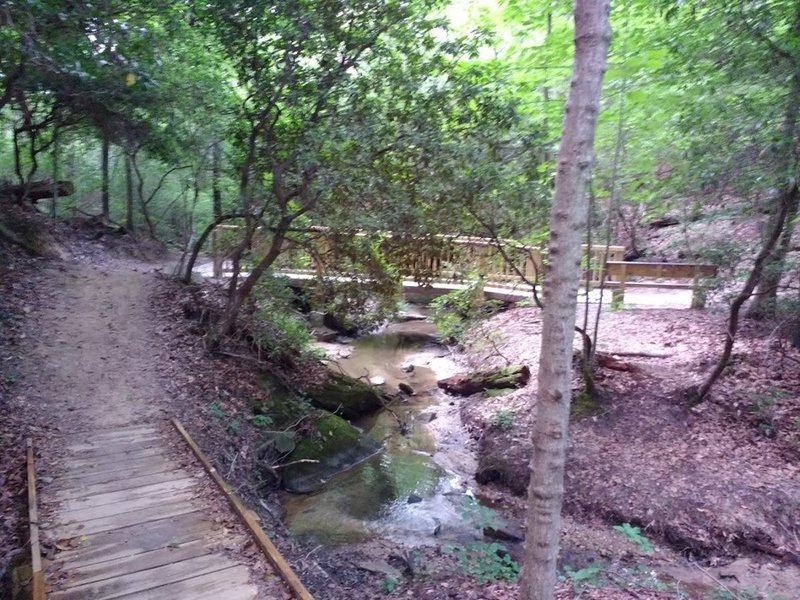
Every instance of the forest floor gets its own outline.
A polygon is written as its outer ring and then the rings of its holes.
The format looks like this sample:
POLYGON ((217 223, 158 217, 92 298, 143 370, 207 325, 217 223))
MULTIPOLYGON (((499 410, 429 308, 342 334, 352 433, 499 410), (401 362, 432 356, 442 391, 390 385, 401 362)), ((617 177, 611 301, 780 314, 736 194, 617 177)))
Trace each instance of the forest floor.
MULTIPOLYGON (((798 473, 798 355, 767 328, 746 325, 732 367, 708 403, 689 410, 681 393, 709 367, 721 340, 722 320, 718 314, 685 310, 625 311, 603 314, 600 350, 653 356, 617 356, 630 370, 601 369, 597 377, 604 396, 596 412, 576 419, 572 431, 562 565, 572 573, 559 586, 559 598, 795 598, 799 586, 800 477, 798 473), (638 525, 655 546, 653 552, 611 529, 622 522, 638 525)), ((241 357, 210 356, 205 350, 197 307, 209 299, 207 286, 183 286, 156 272, 157 264, 109 257, 109 249, 79 234, 68 261, 12 257, 0 270, 0 575, 13 555, 25 550, 24 436, 46 441, 50 432, 78 427, 88 421, 113 424, 121 419, 178 416, 239 494, 261 515, 262 523, 318 599, 401 597, 499 599, 518 597, 515 584, 477 584, 461 570, 456 558, 436 547, 409 549, 381 539, 355 547, 307 548, 295 542, 281 524, 273 483, 260 464, 257 450, 262 433, 248 418, 253 403, 265 400, 257 369, 241 357), (65 364, 83 356, 79 364, 68 369, 74 391, 68 399, 58 385, 42 373, 36 357, 62 356, 65 364), (367 571, 357 565, 369 560, 404 570, 413 551, 418 569, 389 595, 386 574, 367 571), (143 333, 122 352, 114 352, 114 335, 123 330, 143 333), (116 358, 85 361, 86 353, 100 346, 116 358), (87 326, 102 312, 104 329, 87 326), (77 321, 84 323, 80 337, 74 334, 77 321)), ((477 440, 482 498, 513 523, 522 517, 530 433, 528 400, 534 384, 506 396, 459 400, 463 420, 477 440), (512 418, 497 419, 502 410, 512 418)), ((535 309, 513 309, 497 315, 476 330, 462 357, 473 367, 521 361, 536 367, 539 314, 535 309)), ((508 544, 518 556, 520 545, 508 544)))

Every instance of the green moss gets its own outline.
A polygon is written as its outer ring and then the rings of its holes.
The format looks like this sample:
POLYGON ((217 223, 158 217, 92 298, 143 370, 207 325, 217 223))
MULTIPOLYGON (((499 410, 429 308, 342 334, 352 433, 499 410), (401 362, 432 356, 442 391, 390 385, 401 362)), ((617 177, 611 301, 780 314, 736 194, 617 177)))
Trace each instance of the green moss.
POLYGON ((360 435, 358 431, 343 419, 333 414, 327 414, 318 419, 315 433, 302 439, 290 457, 290 460, 319 460, 347 449, 358 443, 360 435))
POLYGON ((352 418, 380 410, 387 402, 391 401, 391 397, 377 388, 363 381, 352 378, 340 373, 332 373, 325 383, 318 387, 307 390, 313 404, 328 411, 335 412, 346 418, 352 418))
POLYGON ((573 399, 570 409, 570 413, 572 417, 577 418, 585 417, 593 415, 597 413, 599 409, 599 406, 597 402, 590 394, 585 391, 580 391, 573 399))

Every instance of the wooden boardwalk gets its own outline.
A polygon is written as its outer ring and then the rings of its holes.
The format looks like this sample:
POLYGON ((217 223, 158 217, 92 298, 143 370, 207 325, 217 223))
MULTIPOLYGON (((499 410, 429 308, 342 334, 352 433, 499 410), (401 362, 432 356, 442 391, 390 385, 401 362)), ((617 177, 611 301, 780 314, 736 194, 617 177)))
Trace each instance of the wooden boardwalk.
POLYGON ((42 538, 56 552, 50 561, 45 561, 45 585, 48 599, 57 600, 252 600, 259 594, 250 567, 230 557, 225 548, 241 547, 248 541, 244 535, 234 533, 216 520, 207 489, 215 485, 193 458, 177 458, 157 428, 148 424, 70 435, 63 440, 62 455, 56 462, 52 480, 46 478, 40 489, 42 538))

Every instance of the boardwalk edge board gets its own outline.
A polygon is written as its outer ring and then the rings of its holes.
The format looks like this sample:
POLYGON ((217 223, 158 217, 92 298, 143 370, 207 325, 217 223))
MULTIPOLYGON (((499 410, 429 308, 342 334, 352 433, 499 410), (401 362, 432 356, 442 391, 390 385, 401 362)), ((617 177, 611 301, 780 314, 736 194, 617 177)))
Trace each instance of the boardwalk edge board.
POLYGON ((36 485, 35 460, 32 438, 27 438, 27 463, 28 503, 31 559, 32 581, 32 600, 45 600, 44 573, 42 569, 41 554, 39 534, 39 525, 38 502, 36 485))
POLYGON ((286 560, 261 527, 254 512, 246 507, 238 497, 230 491, 230 488, 216 470, 196 443, 178 420, 173 418, 172 423, 205 469, 215 482, 248 529, 259 547, 272 564, 278 571, 286 583, 300 600, 314 600, 286 560))

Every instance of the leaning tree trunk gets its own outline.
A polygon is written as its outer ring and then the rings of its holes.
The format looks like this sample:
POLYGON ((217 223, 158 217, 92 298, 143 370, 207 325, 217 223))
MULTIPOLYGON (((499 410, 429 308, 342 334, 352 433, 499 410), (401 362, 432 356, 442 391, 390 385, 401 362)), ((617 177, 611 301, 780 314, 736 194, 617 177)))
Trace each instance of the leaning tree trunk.
POLYGON ((108 219, 110 215, 109 178, 110 180, 109 169, 109 163, 110 145, 107 137, 103 134, 101 153, 101 209, 103 217, 108 219))
POLYGON ((126 214, 125 227, 129 233, 134 233, 134 212, 133 208, 134 204, 134 199, 133 176, 132 161, 130 153, 126 150, 124 154, 124 162, 126 189, 126 214))
POLYGON ((556 581, 556 562, 559 548, 564 471, 571 390, 571 363, 581 256, 581 235, 585 228, 587 212, 586 188, 591 173, 593 144, 599 107, 599 99, 611 32, 609 21, 610 0, 576 0, 574 13, 575 23, 575 54, 571 86, 564 119, 562 140, 560 145, 551 220, 548 269, 546 277, 540 361, 538 375, 538 398, 536 402, 528 507, 526 552, 521 597, 525 600, 552 600, 556 581))
MULTIPOLYGON (((758 282, 752 302, 746 314, 748 318, 759 319, 774 318, 777 306, 777 295, 795 227, 794 223, 798 210, 798 194, 789 193, 792 203, 787 208, 783 204, 788 196, 785 190, 778 205, 774 206, 766 230, 765 241, 772 236, 780 219, 780 213, 785 209, 789 209, 783 221, 779 239, 772 250, 758 282)), ((790 180, 785 189, 790 191, 794 186, 794 168, 797 163, 797 123, 800 112, 800 73, 795 69, 790 92, 787 98, 787 102, 782 130, 783 141, 780 145, 781 156, 777 157, 779 162, 787 172, 779 175, 790 180)), ((794 27, 796 36, 800 37, 800 9, 798 9, 798 17, 794 27)))

